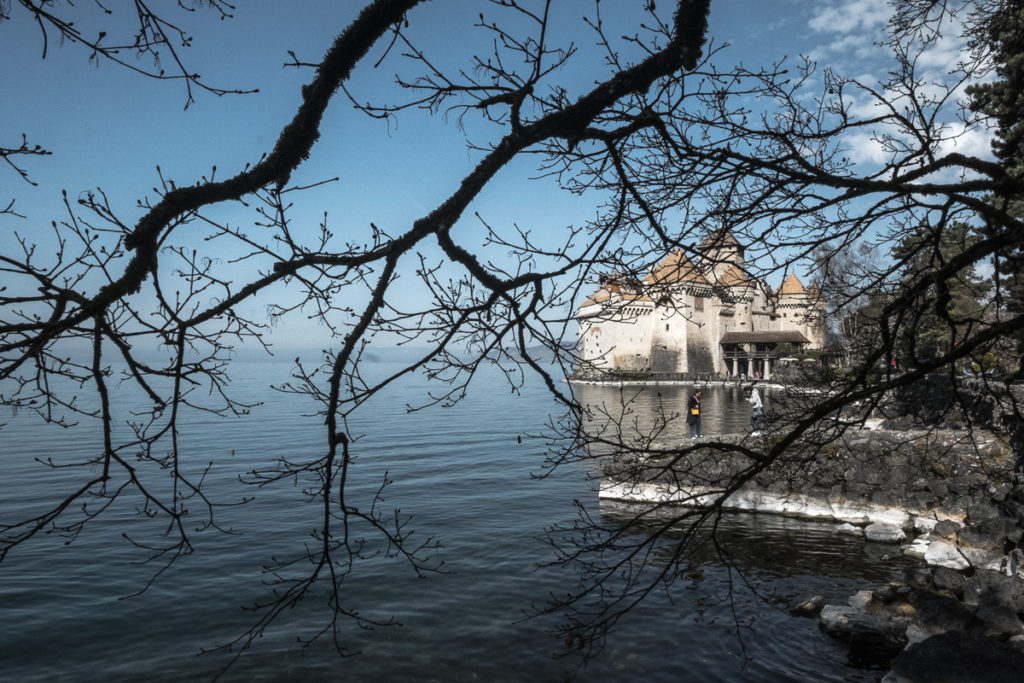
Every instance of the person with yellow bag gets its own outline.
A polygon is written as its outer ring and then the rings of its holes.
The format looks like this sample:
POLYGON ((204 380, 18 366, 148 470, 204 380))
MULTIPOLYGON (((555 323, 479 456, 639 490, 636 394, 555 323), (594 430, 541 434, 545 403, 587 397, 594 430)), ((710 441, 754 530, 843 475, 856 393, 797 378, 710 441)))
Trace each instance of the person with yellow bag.
POLYGON ((687 409, 687 423, 689 427, 691 439, 698 439, 702 437, 701 426, 701 411, 700 406, 701 394, 701 390, 696 389, 688 400, 687 409))

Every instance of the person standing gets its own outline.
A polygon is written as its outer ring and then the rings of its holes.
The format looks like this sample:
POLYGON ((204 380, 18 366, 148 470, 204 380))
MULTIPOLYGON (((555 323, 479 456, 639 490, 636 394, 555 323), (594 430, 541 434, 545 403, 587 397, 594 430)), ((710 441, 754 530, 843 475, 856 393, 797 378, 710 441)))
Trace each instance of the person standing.
POLYGON ((700 405, 701 397, 701 390, 697 389, 693 393, 688 401, 687 408, 687 424, 689 425, 690 439, 698 439, 702 436, 701 425, 701 409, 700 405))
POLYGON ((751 435, 756 436, 760 435, 759 428, 759 421, 763 414, 763 404, 758 391, 754 385, 746 388, 745 392, 748 401, 751 405, 750 421, 751 429, 751 435))

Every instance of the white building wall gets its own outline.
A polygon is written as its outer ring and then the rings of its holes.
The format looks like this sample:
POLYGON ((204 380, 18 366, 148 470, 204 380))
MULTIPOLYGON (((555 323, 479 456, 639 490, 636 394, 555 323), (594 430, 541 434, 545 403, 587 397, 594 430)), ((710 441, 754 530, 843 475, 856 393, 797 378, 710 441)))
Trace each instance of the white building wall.
POLYGON ((582 308, 580 312, 580 351, 581 359, 596 368, 611 370, 643 371, 648 368, 651 342, 651 326, 653 305, 627 304, 620 299, 612 299, 607 302, 582 308))
MULTIPOLYGON (((772 296, 764 288, 753 284, 737 284, 729 288, 730 301, 724 303, 710 286, 681 282, 672 285, 658 294, 669 294, 672 303, 657 304, 636 292, 614 293, 603 302, 582 307, 579 312, 580 326, 579 350, 582 359, 598 369, 664 373, 724 373, 728 371, 720 341, 725 332, 798 331, 811 342, 810 348, 823 348, 825 341, 823 308, 820 303, 813 305, 807 293, 772 296), (702 294, 703 310, 695 305, 694 294, 702 294)), ((717 263, 709 274, 709 282, 718 282, 730 267, 730 263, 717 263)), ((742 267, 741 251, 734 249, 728 252, 736 265, 742 267)))
POLYGON ((692 309, 683 296, 680 289, 670 292, 674 305, 660 305, 655 308, 656 313, 651 325, 651 344, 649 349, 650 371, 662 373, 685 373, 689 371, 685 350, 687 342, 687 319, 692 313, 692 309))

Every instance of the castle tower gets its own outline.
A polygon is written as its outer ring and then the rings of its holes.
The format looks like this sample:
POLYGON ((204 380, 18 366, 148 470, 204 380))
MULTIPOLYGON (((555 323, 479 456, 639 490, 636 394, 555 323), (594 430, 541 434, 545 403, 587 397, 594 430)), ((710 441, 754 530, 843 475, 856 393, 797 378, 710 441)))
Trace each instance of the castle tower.
POLYGON ((723 230, 711 234, 699 245, 698 250, 701 255, 700 265, 702 271, 713 286, 721 286, 723 277, 735 267, 742 273, 744 262, 744 248, 729 231, 723 230))
POLYGON ((636 285, 623 284, 616 276, 602 277, 598 290, 584 301, 577 314, 580 324, 580 333, 577 349, 581 359, 589 368, 606 371, 624 371, 630 373, 646 373, 650 368, 650 330, 654 303, 646 294, 636 291, 636 285))
POLYGON ((658 265, 644 281, 645 288, 655 303, 655 314, 652 321, 650 347, 651 371, 658 373, 676 373, 713 372, 715 344, 711 340, 714 326, 708 323, 717 320, 710 304, 712 293, 711 284, 701 271, 680 250, 676 250, 658 265))
POLYGON ((781 323, 782 329, 800 332, 810 343, 808 349, 822 349, 825 345, 824 302, 820 291, 815 285, 807 290, 795 274, 790 274, 776 291, 778 312, 782 315, 781 323))

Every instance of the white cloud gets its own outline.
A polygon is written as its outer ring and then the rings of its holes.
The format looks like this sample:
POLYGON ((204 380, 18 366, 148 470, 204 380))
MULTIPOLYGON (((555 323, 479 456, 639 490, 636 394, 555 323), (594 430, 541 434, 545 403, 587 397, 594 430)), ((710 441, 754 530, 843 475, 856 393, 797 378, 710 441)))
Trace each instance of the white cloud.
POLYGON ((878 141, 874 139, 871 133, 850 134, 844 138, 844 144, 848 151, 848 156, 855 164, 883 165, 889 160, 889 155, 878 141))
POLYGON ((816 60, 825 61, 827 57, 837 56, 845 60, 852 58, 863 60, 882 57, 888 53, 888 48, 875 44, 884 38, 886 25, 891 15, 891 9, 885 0, 862 0, 858 2, 842 2, 816 7, 808 21, 808 25, 814 33, 828 40, 811 50, 811 57, 816 60))
POLYGON ((962 55, 962 51, 966 49, 966 43, 957 37, 944 34, 918 56, 916 63, 919 68, 934 69, 947 73, 955 68, 962 55))
POLYGON ((891 16, 892 11, 886 0, 860 0, 856 2, 843 1, 818 7, 809 22, 810 28, 815 31, 837 33, 851 33, 855 31, 871 31, 885 26, 891 16))
POLYGON ((994 131, 978 126, 967 129, 961 121, 949 125, 949 132, 938 148, 939 154, 943 155, 955 152, 984 159, 994 159, 991 146, 994 138, 994 131))
MULTIPOLYGON (((890 109, 875 97, 862 90, 850 87, 846 92, 847 101, 850 103, 847 109, 848 114, 855 119, 868 119, 887 114, 890 109)), ((901 97, 894 93, 886 92, 883 97, 887 103, 896 105, 901 97)), ((861 76, 857 78, 858 82, 871 86, 876 83, 868 76, 861 76)))
MULTIPOLYGON (((940 34, 914 57, 914 96, 917 102, 912 104, 906 91, 907 85, 893 82, 891 76, 875 77, 879 72, 893 70, 895 55, 890 48, 874 44, 884 41, 893 9, 888 0, 861 0, 854 2, 824 0, 812 11, 807 24, 820 44, 814 57, 822 62, 832 62, 837 71, 860 72, 855 80, 875 90, 876 96, 850 85, 843 91, 851 120, 864 121, 889 114, 890 108, 907 116, 917 126, 941 126, 940 139, 932 150, 938 158, 954 152, 982 159, 992 159, 992 131, 976 124, 967 127, 958 117, 959 105, 965 100, 964 83, 957 83, 963 74, 957 72, 958 63, 968 57, 966 43, 959 23, 945 23, 940 34), (923 121, 918 116, 918 106, 924 106, 923 121)), ((897 148, 914 149, 920 142, 918 138, 891 119, 843 136, 844 154, 864 172, 870 173, 891 162, 894 151, 884 146, 878 139, 888 135, 897 148)), ((931 182, 957 182, 966 172, 959 168, 943 170, 920 180, 931 182)))

